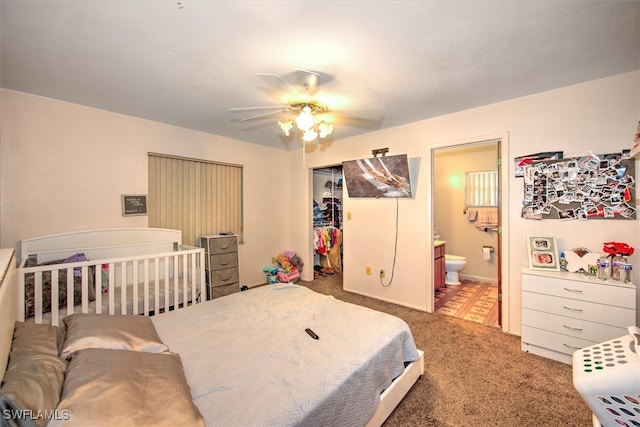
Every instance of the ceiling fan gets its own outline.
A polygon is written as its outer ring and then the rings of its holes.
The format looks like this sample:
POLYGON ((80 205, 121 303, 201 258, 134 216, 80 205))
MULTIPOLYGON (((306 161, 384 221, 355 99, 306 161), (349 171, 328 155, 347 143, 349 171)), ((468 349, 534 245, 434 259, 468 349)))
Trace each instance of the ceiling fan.
POLYGON ((331 93, 324 90, 334 78, 328 74, 303 69, 299 69, 283 76, 272 73, 258 73, 257 75, 274 89, 266 92, 281 102, 275 105, 246 107, 228 108, 230 112, 266 111, 236 120, 241 122, 279 115, 287 115, 286 119, 277 121, 284 135, 289 136, 292 130, 297 129, 302 132, 302 139, 306 142, 312 141, 319 137, 324 139, 333 132, 335 120, 355 119, 373 121, 382 119, 383 111, 379 96, 368 94, 364 90, 353 98, 338 92, 331 93), (360 105, 356 103, 356 98, 361 98, 360 105))

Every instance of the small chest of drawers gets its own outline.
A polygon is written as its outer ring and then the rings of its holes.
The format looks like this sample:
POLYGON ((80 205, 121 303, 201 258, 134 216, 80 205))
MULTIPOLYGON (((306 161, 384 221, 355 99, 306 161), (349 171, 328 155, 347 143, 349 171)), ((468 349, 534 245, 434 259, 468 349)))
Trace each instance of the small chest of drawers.
POLYGON ((522 275, 522 350, 571 364, 573 353, 579 349, 628 334, 627 327, 636 323, 636 290, 634 285, 608 281, 600 281, 593 277, 578 273, 556 272, 542 272, 524 269, 522 275))
POLYGON ((207 298, 211 299, 237 292, 240 290, 239 281, 238 235, 212 235, 198 237, 198 246, 205 248, 205 271, 207 287, 207 298))

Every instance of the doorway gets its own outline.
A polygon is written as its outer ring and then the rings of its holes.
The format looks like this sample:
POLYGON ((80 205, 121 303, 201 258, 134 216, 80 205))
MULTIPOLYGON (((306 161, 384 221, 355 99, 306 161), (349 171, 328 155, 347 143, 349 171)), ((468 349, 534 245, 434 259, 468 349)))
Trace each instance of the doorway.
POLYGON ((342 165, 338 165, 314 169, 312 170, 313 185, 312 211, 313 219, 314 247, 314 278, 337 274, 342 272, 342 252, 343 242, 342 235, 343 213, 342 195, 343 189, 343 176, 342 165))
POLYGON ((502 324, 502 286, 501 273, 502 261, 501 228, 501 184, 500 139, 492 139, 432 149, 432 189, 431 196, 434 255, 445 255, 434 263, 441 265, 446 264, 446 268, 434 268, 433 288, 434 312, 440 313, 500 328, 502 324))

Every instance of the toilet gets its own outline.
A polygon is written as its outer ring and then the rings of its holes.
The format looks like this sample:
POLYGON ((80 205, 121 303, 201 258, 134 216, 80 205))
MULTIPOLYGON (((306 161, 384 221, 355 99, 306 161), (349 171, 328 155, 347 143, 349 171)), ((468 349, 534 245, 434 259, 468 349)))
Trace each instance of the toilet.
POLYGON ((459 276, 458 272, 462 270, 467 264, 467 260, 466 257, 449 254, 445 254, 445 269, 446 273, 445 278, 445 285, 450 286, 455 286, 460 285, 459 276))

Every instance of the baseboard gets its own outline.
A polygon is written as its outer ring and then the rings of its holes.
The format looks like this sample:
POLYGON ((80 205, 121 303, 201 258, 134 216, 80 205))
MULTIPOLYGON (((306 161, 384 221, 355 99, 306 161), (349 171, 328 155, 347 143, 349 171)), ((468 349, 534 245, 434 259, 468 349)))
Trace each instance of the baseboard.
POLYGON ((459 277, 462 279, 481 282, 485 283, 496 284, 496 286, 498 282, 497 279, 478 276, 476 276, 464 274, 459 273, 459 277))
POLYGON ((344 291, 382 301, 390 303, 421 311, 426 312, 428 311, 425 308, 420 306, 407 304, 403 303, 376 295, 364 292, 354 290, 345 288, 343 284, 343 289, 344 291))

